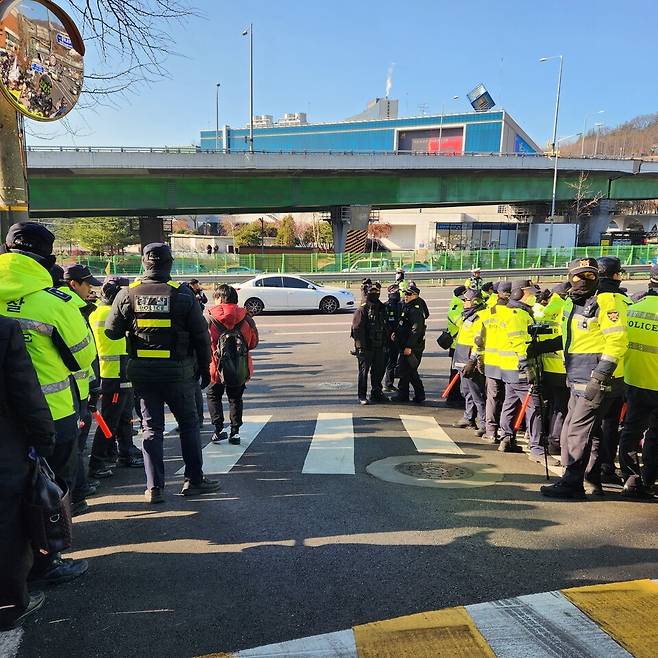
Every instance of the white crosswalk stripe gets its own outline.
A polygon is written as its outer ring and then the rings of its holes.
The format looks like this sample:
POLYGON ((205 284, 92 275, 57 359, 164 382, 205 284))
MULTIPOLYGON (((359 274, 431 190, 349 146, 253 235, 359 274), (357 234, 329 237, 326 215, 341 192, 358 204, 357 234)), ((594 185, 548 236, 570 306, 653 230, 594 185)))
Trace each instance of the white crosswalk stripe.
POLYGON ((302 472, 316 474, 355 474, 354 453, 354 440, 353 417, 351 413, 319 413, 314 434, 304 465, 302 472))
POLYGON ((400 415, 400 418, 407 432, 414 443, 418 452, 423 453, 450 454, 464 454, 464 451, 452 440, 438 423, 435 418, 431 416, 411 415, 400 415))
MULTIPOLYGON (((203 450, 203 471, 205 475, 216 474, 228 474, 237 463, 249 446, 269 421, 272 415, 263 415, 247 417, 240 429, 241 445, 233 445, 224 440, 221 444, 208 443, 203 450)), ((177 471, 177 475, 184 474, 184 467, 177 471)))

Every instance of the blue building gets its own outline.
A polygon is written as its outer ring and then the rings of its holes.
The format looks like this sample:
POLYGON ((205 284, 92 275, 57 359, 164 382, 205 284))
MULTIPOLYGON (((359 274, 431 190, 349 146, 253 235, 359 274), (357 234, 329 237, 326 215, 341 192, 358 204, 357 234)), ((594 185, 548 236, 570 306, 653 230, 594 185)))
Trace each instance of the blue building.
MULTIPOLYGON (((307 123, 305 114, 287 115, 276 123, 269 114, 257 116, 254 121, 254 150, 270 152, 414 152, 452 154, 473 153, 536 153, 542 151, 505 110, 402 118, 397 118, 397 100, 374 99, 363 113, 344 121, 325 123, 307 123)), ((218 135, 214 130, 201 132, 201 150, 223 150, 234 152, 249 150, 249 128, 235 129, 225 125, 218 135)))

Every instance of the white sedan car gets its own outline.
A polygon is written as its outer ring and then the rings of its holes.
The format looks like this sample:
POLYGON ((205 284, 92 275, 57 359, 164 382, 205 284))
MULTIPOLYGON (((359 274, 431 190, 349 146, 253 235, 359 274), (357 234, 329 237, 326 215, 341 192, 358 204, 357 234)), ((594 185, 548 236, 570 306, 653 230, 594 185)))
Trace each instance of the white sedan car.
POLYGON ((279 311, 318 310, 328 314, 334 313, 340 309, 355 309, 355 296, 348 290, 317 285, 299 276, 264 274, 234 286, 238 293, 240 304, 247 308, 251 315, 256 315, 264 311, 279 311))

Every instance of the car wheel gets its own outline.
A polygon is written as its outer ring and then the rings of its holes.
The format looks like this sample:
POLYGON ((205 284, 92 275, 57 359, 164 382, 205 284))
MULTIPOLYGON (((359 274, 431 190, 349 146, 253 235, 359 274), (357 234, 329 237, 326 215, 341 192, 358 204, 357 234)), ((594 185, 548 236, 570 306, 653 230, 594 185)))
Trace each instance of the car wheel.
POLYGON ((337 299, 331 296, 329 296, 322 299, 320 303, 319 307, 322 312, 326 314, 332 314, 336 312, 339 308, 339 303, 337 299))
POLYGON ((264 304, 260 299, 256 298, 249 298, 245 303, 245 307, 250 315, 255 316, 261 313, 264 309, 264 304))

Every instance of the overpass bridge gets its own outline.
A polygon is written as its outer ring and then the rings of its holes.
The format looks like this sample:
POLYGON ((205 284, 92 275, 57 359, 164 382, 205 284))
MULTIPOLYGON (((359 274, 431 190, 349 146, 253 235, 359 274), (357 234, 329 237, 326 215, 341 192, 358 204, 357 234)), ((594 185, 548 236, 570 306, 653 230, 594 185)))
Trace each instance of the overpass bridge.
MULTIPOLYGON (((39 218, 108 215, 141 216, 144 239, 153 239, 161 235, 161 223, 152 220, 163 215, 331 210, 336 244, 343 245, 349 229, 364 230, 368 214, 345 212, 350 207, 392 208, 547 202, 551 199, 554 159, 541 155, 470 154, 457 156, 388 152, 360 153, 228 153, 201 151, 191 148, 121 148, 29 147, 27 156, 30 187, 30 215, 39 218)), ((573 200, 582 171, 587 175, 580 196, 619 200, 658 198, 658 162, 594 158, 559 158, 557 200, 573 200)))

